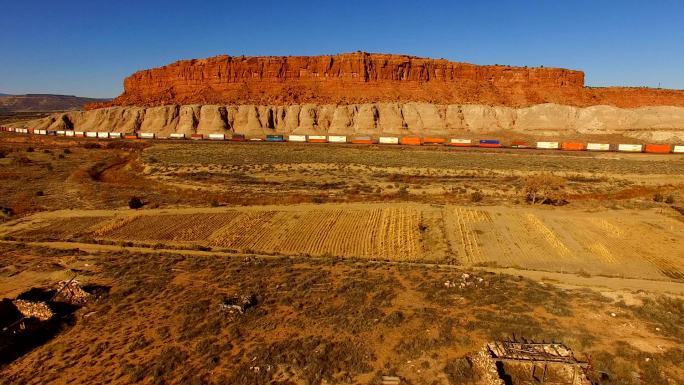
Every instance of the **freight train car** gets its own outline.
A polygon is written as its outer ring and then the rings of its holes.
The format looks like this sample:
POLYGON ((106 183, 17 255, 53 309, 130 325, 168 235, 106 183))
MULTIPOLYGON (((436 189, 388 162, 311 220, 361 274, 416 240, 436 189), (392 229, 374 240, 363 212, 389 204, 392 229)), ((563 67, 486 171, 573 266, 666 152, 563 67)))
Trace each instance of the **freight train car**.
POLYGON ((421 139, 418 137, 401 137, 400 140, 400 144, 405 145, 421 145, 421 139))
POLYGON ((484 139, 479 141, 479 147, 492 148, 498 148, 502 147, 502 146, 499 140, 493 139, 484 139))
POLYGON ((170 133, 169 138, 172 139, 185 139, 186 137, 187 136, 183 133, 170 133))
POLYGON ((347 143, 347 138, 346 136, 336 135, 329 135, 328 137, 328 141, 331 143, 347 143))
POLYGON ((448 146, 461 147, 469 147, 473 146, 472 140, 470 139, 454 139, 452 138, 447 144, 448 146))
POLYGON ((536 148, 539 149, 558 149, 559 147, 559 143, 557 142, 539 141, 541 142, 536 142, 536 148))
POLYGON ((286 141, 283 135, 267 135, 266 137, 266 141, 269 142, 284 142, 286 141))
POLYGON ((606 143, 588 143, 586 147, 587 151, 610 151, 610 144, 606 143))
POLYGON ((643 145, 639 144, 619 144, 617 150, 617 151, 622 152, 642 152, 643 150, 643 145))
POLYGON ((225 134, 219 134, 213 133, 215 134, 209 134, 208 137, 209 140, 218 141, 224 141, 225 139, 225 134))
POLYGON ((561 144, 561 149, 567 151, 581 151, 585 150, 585 146, 584 143, 576 142, 564 142, 562 143, 561 144))
POLYGON ((447 143, 445 138, 435 137, 427 137, 423 138, 423 144, 426 145, 438 145, 447 143))
POLYGON ((352 144, 373 144, 372 138, 368 136, 356 136, 358 137, 353 137, 351 141, 352 144))
POLYGON ((684 145, 674 145, 673 148, 672 152, 675 153, 684 153, 684 145))
POLYGON ((399 138, 397 137, 379 137, 379 144, 399 144, 399 138))
POLYGON ((322 135, 311 135, 307 136, 307 142, 312 143, 327 143, 328 141, 327 137, 322 135))
POLYGON ((288 137, 288 141, 291 142, 306 142, 306 135, 289 135, 288 137))
POLYGON ((649 153, 670 153, 671 149, 670 145, 664 144, 648 144, 644 146, 644 152, 649 153))

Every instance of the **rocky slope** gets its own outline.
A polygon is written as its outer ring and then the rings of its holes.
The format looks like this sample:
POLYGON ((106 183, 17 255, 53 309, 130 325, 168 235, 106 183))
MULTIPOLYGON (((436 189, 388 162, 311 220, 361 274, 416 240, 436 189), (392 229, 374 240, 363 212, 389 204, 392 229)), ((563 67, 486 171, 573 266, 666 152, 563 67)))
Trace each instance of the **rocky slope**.
POLYGON ((55 130, 70 129, 89 131, 154 132, 164 136, 172 132, 191 133, 242 133, 254 136, 276 133, 310 133, 390 135, 479 135, 491 132, 509 131, 513 134, 553 137, 568 137, 598 134, 618 134, 646 141, 684 142, 684 107, 670 107, 664 106, 629 109, 607 106, 576 107, 553 104, 543 104, 520 108, 482 105, 440 104, 409 102, 405 103, 374 103, 343 105, 321 104, 287 105, 172 105, 153 107, 113 107, 87 111, 78 111, 52 115, 46 118, 24 123, 24 127, 55 130))
POLYGON ((387 102, 427 102, 437 104, 477 104, 498 106, 521 107, 549 103, 577 106, 608 105, 626 108, 663 105, 684 106, 684 91, 637 88, 588 88, 584 86, 584 72, 554 68, 536 68, 501 66, 485 66, 400 55, 357 53, 328 56, 294 57, 242 57, 219 56, 205 59, 181 61, 162 67, 137 72, 124 80, 124 93, 109 104, 93 104, 91 108, 110 106, 156 106, 170 104, 238 104, 283 105, 314 103, 319 104, 353 104, 387 102))

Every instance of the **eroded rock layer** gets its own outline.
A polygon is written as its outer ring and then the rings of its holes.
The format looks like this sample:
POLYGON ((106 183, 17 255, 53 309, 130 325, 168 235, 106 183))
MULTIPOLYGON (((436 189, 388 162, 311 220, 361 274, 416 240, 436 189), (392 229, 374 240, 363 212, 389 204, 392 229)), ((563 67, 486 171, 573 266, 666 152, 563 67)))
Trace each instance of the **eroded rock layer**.
POLYGON ((251 136, 261 136, 274 133, 365 135, 441 135, 445 136, 468 133, 475 135, 504 131, 535 136, 620 135, 651 141, 684 142, 684 107, 646 107, 630 109, 607 106, 580 107, 554 104, 543 104, 520 108, 465 104, 438 104, 410 102, 406 103, 372 103, 343 105, 321 104, 283 105, 171 105, 152 107, 114 107, 57 114, 42 119, 24 123, 27 128, 58 130, 70 129, 84 131, 153 132, 162 137, 174 132, 189 134, 196 133, 241 133, 251 136))
POLYGON ((219 56, 205 59, 181 61, 163 67, 140 71, 124 80, 124 93, 111 103, 90 105, 90 109, 109 106, 155 106, 171 104, 225 104, 290 105, 311 103, 320 104, 352 104, 394 102, 427 102, 437 104, 477 104, 497 106, 522 107, 548 103, 578 106, 608 105, 626 108, 649 106, 684 106, 684 91, 637 88, 584 88, 584 72, 554 68, 536 68, 501 66, 485 66, 400 55, 357 53, 328 56, 294 57, 242 57, 219 56))

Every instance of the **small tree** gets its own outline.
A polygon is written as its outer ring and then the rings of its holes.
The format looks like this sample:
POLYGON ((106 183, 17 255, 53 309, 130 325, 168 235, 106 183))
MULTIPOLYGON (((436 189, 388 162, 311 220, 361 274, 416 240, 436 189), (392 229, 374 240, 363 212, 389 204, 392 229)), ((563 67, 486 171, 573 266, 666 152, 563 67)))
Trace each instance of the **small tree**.
POLYGON ((527 202, 534 204, 550 204, 557 205, 566 203, 565 194, 565 189, 567 182, 564 178, 548 173, 544 173, 526 177, 524 180, 523 193, 527 202))
POLYGON ((134 209, 138 209, 142 207, 143 207, 144 204, 142 200, 138 197, 133 197, 128 201, 129 208, 134 209))

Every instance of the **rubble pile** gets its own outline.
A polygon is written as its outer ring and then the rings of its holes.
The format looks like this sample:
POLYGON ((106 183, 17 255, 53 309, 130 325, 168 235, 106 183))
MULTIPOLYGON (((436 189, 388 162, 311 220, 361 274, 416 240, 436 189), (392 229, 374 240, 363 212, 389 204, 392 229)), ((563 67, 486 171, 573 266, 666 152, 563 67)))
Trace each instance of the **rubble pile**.
POLYGON ((256 305, 258 300, 254 294, 250 294, 248 295, 236 295, 223 300, 220 306, 221 310, 230 314, 243 314, 248 309, 256 305))
POLYGON ((80 305, 84 305, 92 299, 92 295, 83 290, 81 285, 78 281, 73 280, 69 281, 60 281, 54 286, 58 293, 54 299, 55 301, 68 303, 80 305))
POLYGON ((29 318, 31 317, 36 318, 42 321, 46 321, 52 318, 54 314, 48 305, 44 302, 35 302, 24 300, 18 299, 13 301, 14 304, 24 317, 29 318))
POLYGON ((456 288, 461 289, 472 288, 476 288, 482 286, 487 286, 487 282, 485 282, 483 278, 472 275, 467 273, 463 273, 459 279, 452 280, 448 280, 443 283, 446 288, 456 288))
POLYGON ((486 385, 504 385, 504 381, 500 377, 497 371, 496 365, 489 352, 486 346, 477 355, 472 358, 472 361, 475 367, 477 367, 481 374, 481 384, 486 385))

